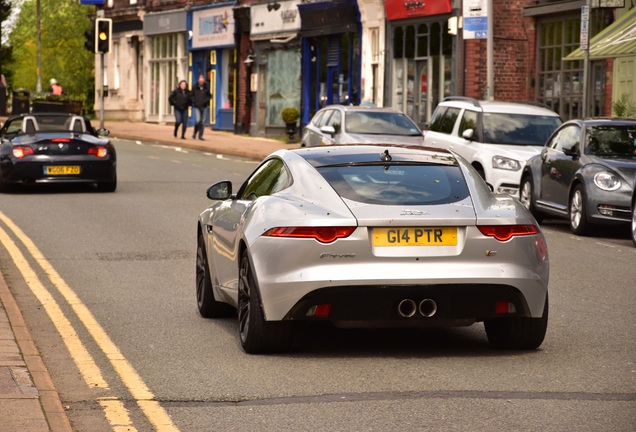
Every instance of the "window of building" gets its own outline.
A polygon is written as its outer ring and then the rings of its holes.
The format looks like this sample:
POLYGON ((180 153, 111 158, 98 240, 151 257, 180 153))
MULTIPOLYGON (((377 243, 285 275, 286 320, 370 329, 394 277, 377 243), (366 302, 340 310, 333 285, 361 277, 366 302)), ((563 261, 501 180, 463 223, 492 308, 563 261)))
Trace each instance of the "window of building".
MULTIPOLYGON (((573 14, 566 17, 554 18, 548 18, 539 21, 537 35, 537 99, 559 114, 565 120, 582 116, 584 62, 580 60, 576 61, 563 61, 565 57, 580 46, 580 14, 573 14)), ((589 82, 590 106, 589 115, 599 115, 603 112, 605 79, 605 61, 591 62, 589 82)), ((599 29, 599 24, 602 20, 593 15, 592 20, 590 39, 599 29)))
POLYGON ((390 68, 391 76, 390 80, 392 89, 391 106, 404 112, 422 127, 429 122, 434 108, 444 97, 452 93, 452 36, 448 35, 447 21, 438 22, 431 22, 416 24, 396 26, 392 29, 392 56, 390 68))
POLYGON ((172 114, 172 108, 167 102, 168 96, 176 87, 179 80, 185 78, 182 74, 180 66, 184 59, 183 58, 185 51, 185 38, 180 34, 166 34, 153 37, 151 41, 149 66, 150 70, 150 84, 149 90, 150 96, 148 116, 166 116, 172 114))

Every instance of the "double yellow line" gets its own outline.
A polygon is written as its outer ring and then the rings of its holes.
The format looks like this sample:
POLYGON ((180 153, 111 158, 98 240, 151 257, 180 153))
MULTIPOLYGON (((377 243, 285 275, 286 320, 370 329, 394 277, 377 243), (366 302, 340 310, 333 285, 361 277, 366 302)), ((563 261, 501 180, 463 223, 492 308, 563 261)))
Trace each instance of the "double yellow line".
MULTIPOLYGON (((75 293, 61 277, 28 236, 7 216, 0 212, 0 219, 24 246, 33 259, 42 269, 52 284, 57 289, 100 348, 143 413, 156 430, 170 432, 178 430, 167 413, 155 399, 153 394, 92 314, 75 293)), ((94 359, 78 336, 77 332, 56 301, 44 285, 14 241, 0 225, 0 242, 6 249, 31 290, 43 307, 56 328, 87 385, 91 388, 99 388, 108 389, 109 387, 94 359)), ((108 422, 115 431, 135 431, 128 411, 121 400, 115 397, 98 399, 108 422)))

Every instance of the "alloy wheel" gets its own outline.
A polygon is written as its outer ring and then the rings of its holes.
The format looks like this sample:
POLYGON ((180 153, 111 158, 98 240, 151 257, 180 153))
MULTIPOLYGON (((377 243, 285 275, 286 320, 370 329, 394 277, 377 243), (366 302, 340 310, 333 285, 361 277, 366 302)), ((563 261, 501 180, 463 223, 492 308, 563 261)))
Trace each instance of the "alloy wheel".
POLYGON ((199 239, 197 247, 196 264, 196 294, 198 306, 201 307, 202 305, 204 294, 205 284, 206 258, 204 249, 201 240, 199 239))
POLYGON ((242 341, 246 340, 249 332, 250 310, 250 303, 251 283, 249 263, 247 257, 242 257, 239 273, 238 300, 238 316, 240 337, 242 341))
POLYGON ((531 210, 531 200, 532 188, 530 183, 528 180, 524 179, 520 191, 520 196, 519 201, 523 204, 526 209, 531 210))
POLYGON ((578 188, 573 194, 570 206, 570 216, 571 226, 574 230, 578 229, 581 223, 583 216, 583 199, 581 191, 578 188))

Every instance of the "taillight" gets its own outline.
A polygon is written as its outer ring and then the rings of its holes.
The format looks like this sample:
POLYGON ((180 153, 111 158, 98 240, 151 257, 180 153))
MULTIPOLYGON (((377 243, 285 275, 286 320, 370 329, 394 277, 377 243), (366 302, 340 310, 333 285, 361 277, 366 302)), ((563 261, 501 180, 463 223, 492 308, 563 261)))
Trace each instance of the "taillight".
POLYGON ((14 146, 12 150, 14 157, 21 159, 29 155, 35 154, 34 153, 34 151, 31 147, 27 146, 14 146))
POLYGON ((71 140, 67 138, 54 138, 50 140, 52 141, 50 142, 57 143, 69 143, 71 140))
POLYGON ((352 234, 356 227, 278 227, 270 229, 263 234, 264 236, 273 237, 312 238, 322 243, 330 243, 340 238, 345 238, 352 234))
POLYGON ((88 150, 88 154, 94 155, 100 158, 101 158, 105 157, 108 153, 108 151, 106 147, 100 146, 90 146, 88 150))
POLYGON ((488 225, 477 227, 482 234, 486 236, 493 237, 501 242, 506 241, 515 236, 522 236, 538 234, 539 232, 538 228, 534 225, 495 225, 493 226, 488 225))

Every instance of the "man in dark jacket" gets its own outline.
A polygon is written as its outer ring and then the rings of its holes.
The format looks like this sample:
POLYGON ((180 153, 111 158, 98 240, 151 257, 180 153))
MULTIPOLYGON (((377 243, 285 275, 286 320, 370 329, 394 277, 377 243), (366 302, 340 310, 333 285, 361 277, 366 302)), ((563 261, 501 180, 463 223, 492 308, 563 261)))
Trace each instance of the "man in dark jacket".
POLYGON ((199 139, 203 141, 203 133, 205 126, 206 119, 209 117, 209 113, 211 96, 209 87, 203 75, 199 75, 197 83, 193 89, 193 102, 195 122, 193 138, 196 138, 197 134, 199 139))

